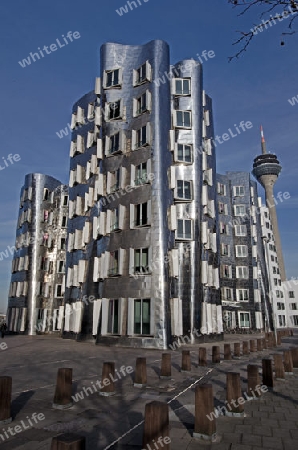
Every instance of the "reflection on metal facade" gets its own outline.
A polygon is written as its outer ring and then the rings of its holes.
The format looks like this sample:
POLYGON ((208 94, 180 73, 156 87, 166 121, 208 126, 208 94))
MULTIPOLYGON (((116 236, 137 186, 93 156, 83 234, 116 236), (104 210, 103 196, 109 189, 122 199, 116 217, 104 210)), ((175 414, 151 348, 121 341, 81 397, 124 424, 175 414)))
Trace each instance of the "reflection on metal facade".
POLYGON ((113 345, 164 349, 183 338, 183 342, 208 341, 222 338, 224 328, 247 327, 257 329, 272 327, 271 306, 268 300, 268 278, 261 229, 256 183, 245 172, 229 172, 225 175, 216 175, 212 102, 203 89, 202 66, 193 60, 185 60, 170 66, 169 47, 165 42, 157 40, 142 46, 131 46, 109 43, 102 46, 100 75, 95 81, 95 88, 76 102, 72 110, 69 184, 68 189, 53 178, 37 174, 27 175, 22 194, 9 303, 8 318, 10 331, 31 333, 61 330, 62 337, 113 345), (31 244, 24 244, 25 237, 32 238, 31 244))
POLYGON ((65 257, 65 247, 67 232, 68 188, 55 179, 46 175, 34 173, 26 176, 24 185, 21 191, 20 205, 13 259, 12 264, 12 271, 7 314, 8 331, 26 333, 32 335, 39 333, 59 331, 61 327, 61 320, 63 316, 63 296, 65 257), (60 327, 59 324, 59 312, 60 314, 60 327))

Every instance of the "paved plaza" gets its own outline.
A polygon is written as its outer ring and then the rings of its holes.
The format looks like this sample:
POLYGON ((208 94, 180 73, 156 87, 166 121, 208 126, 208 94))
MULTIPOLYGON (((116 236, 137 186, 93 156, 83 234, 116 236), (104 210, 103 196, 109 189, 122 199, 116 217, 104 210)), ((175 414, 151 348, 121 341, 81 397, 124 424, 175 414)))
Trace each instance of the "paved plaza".
MULTIPOLYGON (((298 345, 298 335, 282 338, 282 346, 253 353, 238 360, 224 361, 216 365, 211 364, 211 344, 203 344, 207 349, 208 367, 198 367, 198 345, 182 348, 191 350, 192 368, 191 373, 181 373, 181 349, 172 352, 172 376, 170 380, 159 380, 162 351, 96 346, 88 342, 80 343, 51 336, 5 336, 7 350, 0 350, 1 376, 12 376, 13 382, 12 412, 13 422, 0 428, 1 450, 50 450, 52 437, 65 432, 74 432, 87 437, 87 450, 122 449, 141 449, 145 404, 153 400, 167 402, 169 407, 171 450, 215 449, 220 450, 256 450, 263 449, 296 450, 298 439, 298 369, 291 375, 286 375, 285 381, 276 381, 273 389, 266 393, 260 399, 244 403, 245 417, 239 418, 221 416, 216 419, 218 442, 211 444, 193 440, 195 386, 201 383, 212 382, 216 406, 224 405, 226 397, 226 373, 231 370, 241 373, 242 391, 246 390, 247 364, 252 363, 262 367, 262 358, 298 345), (58 410, 52 408, 57 372, 57 368, 73 368, 73 396, 78 394, 71 410, 58 410), (116 395, 109 397, 101 397, 96 390, 96 382, 101 380, 102 364, 106 361, 114 361, 119 375, 115 383, 116 395), (122 366, 135 368, 135 361, 138 356, 147 358, 148 383, 146 388, 137 388, 133 386, 134 373, 120 372, 122 366), (12 426, 27 424, 26 428, 12 436, 7 430, 12 426), (32 416, 44 419, 33 421, 32 416)), ((223 360, 223 344, 255 339, 262 335, 228 335, 220 344, 223 360)))

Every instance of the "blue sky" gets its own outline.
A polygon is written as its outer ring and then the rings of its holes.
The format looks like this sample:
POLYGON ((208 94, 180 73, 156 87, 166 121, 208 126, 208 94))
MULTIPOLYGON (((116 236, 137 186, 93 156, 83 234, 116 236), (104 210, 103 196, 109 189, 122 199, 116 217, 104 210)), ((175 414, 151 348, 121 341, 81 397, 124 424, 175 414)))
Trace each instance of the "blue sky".
MULTIPOLYGON (((292 198, 277 206, 282 241, 288 278, 298 276, 297 265, 297 229, 298 203, 297 180, 298 104, 291 106, 287 100, 298 95, 297 73, 298 67, 297 37, 287 38, 285 46, 280 46, 281 23, 256 36, 246 54, 237 61, 228 64, 228 57, 237 50, 231 45, 236 36, 235 30, 248 29, 257 21, 253 14, 238 19, 235 10, 223 0, 149 0, 121 17, 114 11, 127 3, 123 0, 63 0, 39 1, 12 0, 1 5, 0 34, 1 68, 1 107, 2 111, 0 165, 9 153, 19 154, 21 159, 0 171, 0 252, 14 245, 20 190, 26 174, 32 172, 42 172, 53 176, 65 183, 68 182, 70 137, 59 139, 56 132, 66 127, 69 122, 72 104, 81 96, 92 89, 99 70, 99 49, 104 42, 111 41, 129 44, 142 44, 154 39, 163 39, 170 44, 172 63, 187 58, 195 58, 205 50, 213 50, 216 56, 204 64, 205 89, 213 99, 216 134, 221 135, 242 121, 251 121, 253 125, 251 129, 217 147, 218 172, 223 173, 227 170, 251 170, 253 159, 260 151, 259 125, 263 124, 269 150, 277 153, 284 169, 276 186, 276 191, 289 192, 292 198), (18 62, 45 45, 49 47, 69 31, 79 31, 80 38, 24 68, 18 62)), ((11 256, 0 261, 0 309, 6 309, 11 263, 11 256)))

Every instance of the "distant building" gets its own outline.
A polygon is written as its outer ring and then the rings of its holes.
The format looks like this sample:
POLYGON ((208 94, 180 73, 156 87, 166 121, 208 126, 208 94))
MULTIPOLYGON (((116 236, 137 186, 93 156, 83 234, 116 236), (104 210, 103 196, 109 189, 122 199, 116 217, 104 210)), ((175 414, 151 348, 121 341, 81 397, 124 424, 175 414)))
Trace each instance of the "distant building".
POLYGON ((15 249, 12 264, 12 273, 9 294, 7 316, 8 331, 22 333, 33 335, 39 332, 54 332, 61 329, 63 313, 63 299, 65 279, 65 256, 67 233, 68 195, 68 188, 55 179, 46 175, 34 173, 26 176, 24 185, 21 191, 19 215, 17 226, 15 249))

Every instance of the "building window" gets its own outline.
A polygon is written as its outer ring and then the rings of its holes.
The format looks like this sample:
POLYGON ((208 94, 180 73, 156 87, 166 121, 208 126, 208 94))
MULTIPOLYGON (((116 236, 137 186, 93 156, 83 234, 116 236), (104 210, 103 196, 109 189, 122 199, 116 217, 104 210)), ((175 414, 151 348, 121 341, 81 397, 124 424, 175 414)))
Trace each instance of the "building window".
POLYGON ((221 221, 219 225, 220 233, 221 234, 223 234, 228 235, 229 233, 229 225, 222 222, 221 221))
POLYGON ((298 326, 298 317, 297 315, 293 315, 291 318, 292 323, 294 324, 292 325, 298 326))
POLYGON ((148 225, 149 221, 148 220, 148 202, 136 205, 135 206, 135 216, 134 214, 135 219, 134 226, 136 227, 140 227, 148 225))
POLYGON ((222 265, 220 266, 221 270, 221 274, 222 278, 232 278, 232 267, 229 265, 222 265))
POLYGON ((150 144, 151 139, 150 126, 150 122, 145 125, 137 130, 133 130, 132 133, 132 147, 134 150, 138 149, 142 147, 149 146, 150 144))
POLYGON ((61 238, 60 241, 60 249, 62 250, 66 250, 66 238, 61 238))
POLYGON ((107 153, 111 155, 120 151, 121 151, 120 146, 120 134, 118 131, 117 133, 113 135, 108 137, 108 144, 107 153))
POLYGON ((111 225, 110 232, 117 231, 120 229, 119 226, 119 208, 115 208, 115 209, 111 211, 111 225))
POLYGON ((109 193, 113 193, 119 190, 121 186, 121 170, 119 167, 118 169, 112 172, 108 172, 107 178, 107 192, 109 193))
POLYGON ((248 255, 248 247, 245 245, 237 245, 235 246, 236 250, 236 257, 247 257, 248 255))
POLYGON ((107 109, 106 120, 116 120, 122 118, 122 102, 121 100, 117 100, 119 101, 108 103, 107 105, 107 109))
POLYGON ((134 334, 145 335, 149 335, 150 333, 150 299, 137 299, 135 300, 134 301, 134 334))
POLYGON ((227 209, 227 205, 225 203, 219 202, 218 205, 218 212, 221 214, 227 215, 228 213, 227 209))
POLYGON ((138 249, 134 250, 134 273, 137 274, 146 274, 150 273, 149 260, 149 249, 147 248, 140 248, 142 249, 138 249))
POLYGON ((68 199, 69 199, 68 195, 64 195, 66 196, 63 196, 63 206, 67 206, 68 204, 68 199))
POLYGON ((135 175, 134 184, 135 186, 139 186, 147 183, 148 182, 147 163, 148 162, 144 162, 136 166, 135 167, 135 175))
POLYGON ((276 268, 277 267, 273 266, 273 274, 276 274, 277 273, 276 268))
POLYGON ((233 301, 233 290, 230 288, 225 287, 221 289, 221 294, 222 300, 227 301, 233 301))
POLYGON ((236 278, 248 279, 249 277, 249 270, 247 266, 236 266, 236 278))
POLYGON ((293 310, 297 310, 297 304, 295 303, 290 303, 290 309, 293 310))
POLYGON ((278 315, 279 326, 284 327, 285 325, 285 316, 283 315, 278 315))
POLYGON ((278 290, 276 290, 276 297, 279 298, 280 298, 280 291, 278 290))
POLYGON ((190 181, 178 180, 177 181, 176 198, 180 200, 187 200, 187 201, 192 199, 192 194, 191 183, 190 181))
POLYGON ((176 239, 189 240, 193 239, 192 238, 192 220, 188 219, 178 219, 177 222, 177 228, 176 235, 176 239))
POLYGON ((240 328, 249 328, 250 326, 250 313, 246 312, 239 312, 239 324, 240 328))
POLYGON ((119 274, 119 259, 120 253, 117 249, 116 251, 110 253, 109 263, 108 276, 118 276, 119 274))
POLYGON ((184 79, 180 78, 182 79, 174 79, 174 95, 190 95, 191 93, 191 84, 190 79, 184 79))
POLYGON ((285 304, 281 302, 277 302, 277 310, 285 310, 285 304))
POLYGON ((151 72, 152 72, 150 63, 147 61, 143 64, 137 69, 133 71, 133 82, 134 86, 136 86, 144 83, 148 81, 151 81, 151 76, 152 78, 151 72))
POLYGON ((295 294, 294 291, 289 291, 289 298, 295 298, 295 294))
POLYGON ((230 256, 230 245, 222 243, 221 246, 221 255, 224 256, 230 256))
POLYGON ((191 111, 185 111, 177 110, 179 111, 175 111, 174 120, 174 125, 175 127, 184 128, 191 128, 192 124, 192 122, 191 111))
POLYGON ((217 183, 217 193, 220 195, 225 196, 226 194, 226 187, 225 185, 221 183, 217 183))
POLYGON ((107 333, 112 334, 119 334, 119 301, 120 300, 116 299, 114 300, 110 300, 109 303, 108 320, 107 329, 107 333))
POLYGON ((63 260, 61 260, 57 262, 58 268, 58 273, 65 273, 65 261, 63 260))
POLYGON ((45 188, 44 187, 43 200, 45 201, 49 200, 49 196, 50 194, 49 189, 45 188))
POLYGON ((151 110, 151 105, 152 99, 150 91, 147 90, 146 92, 136 99, 134 99, 133 104, 133 116, 136 117, 144 113, 145 112, 150 112, 151 110))
POLYGON ((62 225, 61 223, 62 228, 66 228, 67 226, 67 216, 63 216, 62 219, 62 225))
POLYGON ((235 236, 247 236, 247 229, 246 225, 236 225, 235 228, 235 236))
POLYGON ((274 278, 274 285, 277 286, 278 286, 278 282, 277 278, 274 278))
POLYGON ((234 215, 237 216, 245 216, 246 214, 246 209, 245 205, 235 205, 234 208, 234 215))
POLYGON ((272 254, 271 256, 271 261, 274 262, 275 260, 274 256, 272 254))
POLYGON ((244 186, 234 186, 233 191, 234 189, 234 196, 244 196, 245 192, 244 191, 244 186))
POLYGON ((192 146, 187 144, 177 144, 175 147, 175 153, 174 151, 175 161, 179 162, 188 163, 192 163, 192 146))
POLYGON ((237 301, 249 301, 249 290, 247 289, 236 289, 237 301))
POLYGON ((62 290, 62 284, 57 284, 55 290, 55 297, 63 297, 62 290))
POLYGON ((224 314, 223 320, 225 325, 224 325, 226 329, 232 329, 236 328, 235 312, 233 311, 225 311, 224 314))
POLYGON ((113 70, 105 71, 104 76, 104 86, 105 88, 120 87, 121 85, 121 70, 119 69, 115 69, 113 70))

